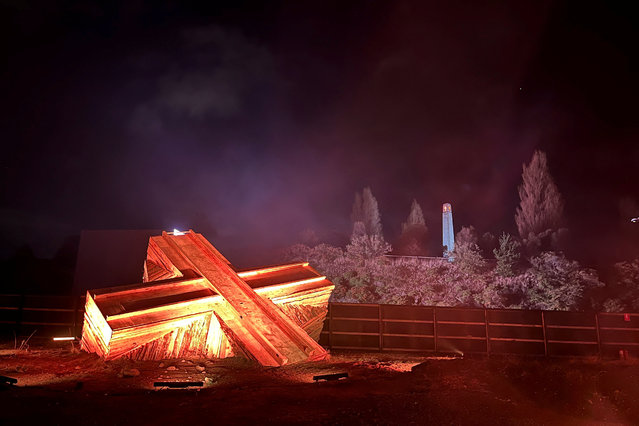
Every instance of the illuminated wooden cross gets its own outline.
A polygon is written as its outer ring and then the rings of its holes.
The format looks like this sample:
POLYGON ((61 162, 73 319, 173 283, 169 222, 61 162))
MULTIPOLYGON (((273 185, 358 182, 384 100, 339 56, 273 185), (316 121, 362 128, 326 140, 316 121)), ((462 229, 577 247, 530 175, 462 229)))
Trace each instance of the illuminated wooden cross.
POLYGON ((326 314, 328 301, 334 285, 306 263, 296 263, 253 270, 239 271, 201 235, 190 230, 186 232, 163 233, 150 238, 144 268, 143 283, 89 291, 87 292, 81 348, 111 360, 123 356, 134 359, 155 360, 171 358, 223 358, 239 353, 268 367, 309 360, 320 360, 327 357, 327 352, 317 343, 326 314))

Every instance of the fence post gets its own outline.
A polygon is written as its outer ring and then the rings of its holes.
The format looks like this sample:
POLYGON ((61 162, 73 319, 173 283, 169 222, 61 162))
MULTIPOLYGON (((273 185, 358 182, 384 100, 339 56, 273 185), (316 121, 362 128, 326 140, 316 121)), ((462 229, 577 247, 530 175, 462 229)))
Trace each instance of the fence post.
POLYGON ((328 338, 328 342, 329 350, 332 350, 332 330, 333 312, 332 305, 330 302, 328 305, 328 314, 329 318, 328 323, 329 327, 328 332, 329 334, 328 338))
POLYGON ((72 295, 73 305, 73 314, 72 329, 73 337, 77 337, 78 336, 77 323, 79 299, 79 297, 73 296, 72 295))
POLYGON ((16 324, 16 333, 17 335, 21 335, 22 331, 22 326, 24 310, 25 300, 25 295, 21 294, 19 298, 18 313, 16 324))
POLYGON ((433 327, 434 343, 434 347, 435 355, 438 351, 437 330, 436 308, 435 305, 434 307, 433 305, 433 327))
POLYGON ((379 352, 383 351, 383 330, 382 309, 382 305, 378 303, 378 321, 379 341, 379 352))
POLYGON ((601 342, 600 331, 599 319, 599 314, 600 313, 596 312, 595 313, 596 332, 598 349, 599 358, 603 357, 602 356, 601 342))
POLYGON ((544 353, 546 357, 548 356, 547 343, 546 328, 544 311, 542 310, 541 312, 542 328, 544 344, 544 353))
POLYGON ((487 355, 490 356, 490 346, 489 327, 489 323, 487 315, 487 309, 485 308, 484 307, 485 325, 486 343, 486 347, 487 355))

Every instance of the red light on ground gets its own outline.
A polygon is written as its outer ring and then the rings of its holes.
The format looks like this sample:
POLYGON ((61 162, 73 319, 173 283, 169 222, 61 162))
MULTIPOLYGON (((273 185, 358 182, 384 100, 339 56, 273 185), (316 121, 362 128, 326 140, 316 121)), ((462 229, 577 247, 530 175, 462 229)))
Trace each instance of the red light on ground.
POLYGON ((629 322, 630 322, 630 314, 624 314, 624 321, 629 322))

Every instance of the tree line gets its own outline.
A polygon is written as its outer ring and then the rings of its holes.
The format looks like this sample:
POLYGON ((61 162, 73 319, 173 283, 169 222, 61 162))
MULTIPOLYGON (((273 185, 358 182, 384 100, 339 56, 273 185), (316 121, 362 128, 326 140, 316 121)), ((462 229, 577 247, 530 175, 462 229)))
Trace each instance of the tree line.
MULTIPOLYGON (((464 227, 456 234, 454 250, 445 258, 387 257, 393 248, 384 238, 378 204, 370 187, 356 193, 351 214, 353 229, 349 243, 344 248, 323 244, 312 246, 297 244, 287 249, 284 256, 287 261, 306 260, 336 284, 332 299, 337 302, 480 307, 558 310, 576 310, 639 311, 639 259, 617 263, 610 281, 603 284, 596 270, 584 267, 574 260, 567 258, 562 249, 568 234, 563 222, 564 201, 550 173, 546 153, 535 151, 530 162, 522 166, 522 181, 518 189, 520 201, 515 213, 515 221, 519 235, 502 234, 497 238, 485 233, 481 238, 483 242, 494 240, 492 251, 486 248, 472 226, 464 227)), ((421 207, 415 199, 397 242, 401 253, 420 256, 426 254, 427 228, 421 207)))

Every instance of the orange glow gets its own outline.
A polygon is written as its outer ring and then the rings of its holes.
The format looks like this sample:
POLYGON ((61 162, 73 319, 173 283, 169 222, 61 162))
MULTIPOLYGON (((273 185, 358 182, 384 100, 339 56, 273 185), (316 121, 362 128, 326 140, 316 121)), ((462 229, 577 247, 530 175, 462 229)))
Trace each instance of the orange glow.
POLYGON ((171 358, 223 358, 241 353, 265 366, 278 366, 288 363, 325 359, 329 354, 317 343, 327 311, 328 302, 334 285, 305 262, 267 267, 248 271, 236 272, 225 258, 198 233, 176 231, 150 238, 144 269, 144 283, 91 291, 87 293, 82 340, 82 349, 99 355, 109 360, 125 356, 133 359, 156 360, 171 358))
POLYGON ((273 291, 290 288, 300 286, 306 284, 319 282, 327 279, 324 275, 319 277, 287 283, 269 286, 255 290, 258 294, 262 292, 269 291, 273 291))
POLYGON ((298 263, 277 266, 256 270, 250 271, 238 272, 237 275, 242 278, 250 277, 264 274, 279 271, 293 268, 297 266, 301 266, 305 267, 309 266, 309 262, 302 262, 298 263))

